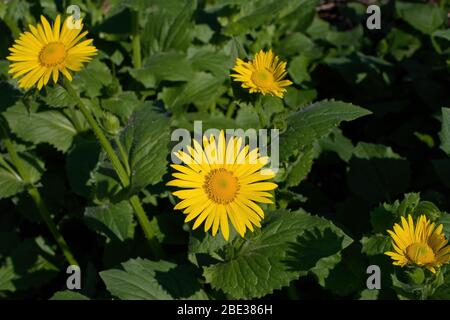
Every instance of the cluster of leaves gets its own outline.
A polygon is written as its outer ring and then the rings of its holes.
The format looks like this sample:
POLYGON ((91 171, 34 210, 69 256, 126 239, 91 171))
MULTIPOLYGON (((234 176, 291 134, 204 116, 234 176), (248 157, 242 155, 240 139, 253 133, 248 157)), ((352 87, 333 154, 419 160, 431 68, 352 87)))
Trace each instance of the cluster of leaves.
MULTIPOLYGON (((0 111, 30 178, 24 182, 9 165, 10 160, 2 147, 0 172, 0 298, 104 299, 200 299, 277 297, 288 298, 413 298, 415 292, 383 253, 391 245, 386 232, 405 213, 423 213, 445 225, 444 232, 450 237, 449 199, 450 179, 450 116, 448 89, 450 62, 450 30, 447 26, 448 3, 432 4, 421 1, 379 1, 382 13, 381 30, 365 29, 366 6, 356 1, 336 6, 329 16, 318 10, 320 0, 237 0, 185 1, 179 0, 77 1, 100 55, 76 75, 72 83, 112 141, 121 140, 130 168, 132 185, 123 190, 92 132, 63 87, 57 85, 24 95, 8 77, 7 50, 19 33, 42 14, 52 18, 65 11, 62 2, 13 0, 0 4, 0 111), (227 243, 222 238, 191 230, 183 221, 183 215, 172 210, 176 201, 164 185, 169 179, 170 128, 192 128, 195 120, 203 120, 203 128, 280 128, 280 169, 275 204, 267 207, 263 227, 243 239, 233 233, 227 243), (237 57, 248 58, 261 48, 270 48, 288 62, 288 74, 294 83, 283 100, 267 95, 260 100, 262 113, 255 110, 255 98, 230 81, 229 73, 237 57), (28 183, 38 186, 55 220, 82 267, 83 282, 81 292, 65 291, 65 262, 28 195, 23 192, 28 183), (163 260, 155 260, 126 199, 135 194, 141 197, 163 251, 163 260), (132 60, 131 36, 137 11, 139 18, 142 65, 136 68, 132 60), (382 291, 366 290, 366 268, 375 263, 382 269, 382 291)), ((449 299, 450 275, 444 276, 431 297, 449 299)))

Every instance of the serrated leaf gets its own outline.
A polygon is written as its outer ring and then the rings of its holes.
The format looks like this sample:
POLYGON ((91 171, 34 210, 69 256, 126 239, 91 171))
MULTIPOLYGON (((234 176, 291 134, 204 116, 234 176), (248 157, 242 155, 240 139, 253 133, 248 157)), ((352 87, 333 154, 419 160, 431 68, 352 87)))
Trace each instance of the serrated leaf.
POLYGON ((124 201, 116 204, 107 204, 95 207, 86 207, 84 215, 84 219, 90 228, 103 234, 113 241, 123 241, 133 237, 134 232, 133 217, 133 210, 128 201, 124 201))
POLYGON ((201 288, 195 277, 193 266, 187 265, 177 265, 173 263, 161 260, 157 262, 139 258, 129 260, 121 264, 119 268, 100 272, 100 276, 105 283, 108 291, 113 295, 123 300, 154 300, 183 299, 207 299, 206 295, 201 288))
POLYGON ((169 119, 163 114, 156 111, 151 104, 146 103, 135 112, 132 115, 122 137, 125 147, 129 155, 129 163, 131 171, 131 192, 136 192, 148 185, 154 184, 160 181, 167 169, 167 162, 169 135, 169 119))
POLYGON ((289 284, 293 280, 306 273, 322 258, 334 254, 339 250, 349 245, 352 241, 348 236, 330 222, 322 218, 310 215, 304 212, 290 212, 285 209, 269 213, 265 224, 261 229, 244 241, 238 252, 223 262, 204 268, 204 275, 207 281, 213 288, 221 290, 235 298, 242 299, 256 298, 261 297, 289 284), (314 243, 315 248, 320 246, 321 250, 313 251, 305 251, 305 242, 314 243), (330 237, 333 238, 333 246, 330 247, 330 237), (315 233, 309 233, 316 229, 315 233))
POLYGON ((4 115, 12 131, 23 140, 31 142, 35 144, 44 143, 48 143, 53 146, 59 151, 66 152, 71 145, 73 139, 77 132, 72 123, 64 114, 56 110, 37 112, 31 110, 27 110, 23 103, 19 102, 14 106, 5 111, 4 115))
POLYGON ((330 100, 324 100, 315 103, 299 111, 290 114, 287 119, 287 128, 285 132, 280 135, 280 158, 287 159, 296 149, 300 149, 311 144, 316 140, 328 134, 333 128, 337 126, 343 121, 350 121, 369 114, 372 112, 349 103, 330 100))

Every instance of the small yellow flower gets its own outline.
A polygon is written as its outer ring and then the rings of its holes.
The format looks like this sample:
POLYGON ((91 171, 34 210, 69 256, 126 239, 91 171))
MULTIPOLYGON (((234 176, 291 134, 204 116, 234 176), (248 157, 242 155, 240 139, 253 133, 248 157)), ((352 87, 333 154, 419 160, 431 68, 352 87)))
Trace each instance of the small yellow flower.
POLYGON ((235 67, 232 69, 238 73, 230 75, 235 78, 235 81, 241 81, 243 88, 248 88, 250 93, 261 93, 264 95, 268 94, 282 98, 286 90, 285 88, 293 83, 288 80, 283 80, 287 73, 286 70, 286 62, 280 62, 278 57, 273 54, 272 49, 267 53, 261 50, 256 54, 253 60, 249 62, 245 62, 238 58, 235 67))
POLYGON ((80 41, 88 32, 80 33, 82 28, 69 28, 67 21, 73 17, 68 17, 61 27, 61 17, 58 15, 52 28, 45 17, 41 15, 41 22, 35 26, 30 25, 28 31, 22 33, 10 49, 11 53, 6 59, 13 61, 10 66, 9 73, 13 74, 13 78, 22 78, 18 81, 19 87, 26 89, 31 88, 36 83, 39 90, 48 83, 50 76, 56 84, 60 72, 71 81, 72 77, 69 71, 79 71, 82 67, 84 62, 88 62, 97 53, 97 49, 92 45, 92 39, 80 41))
POLYGON ((185 165, 171 164, 172 168, 178 171, 172 174, 175 179, 171 181, 166 185, 187 189, 173 192, 172 194, 183 200, 176 205, 174 209, 182 209, 186 216, 185 222, 196 219, 192 229, 196 229, 205 221, 204 228, 206 233, 212 226, 212 233, 214 237, 220 227, 223 237, 228 241, 229 235, 229 220, 240 235, 244 237, 247 228, 253 231, 253 225, 261 227, 260 221, 264 218, 264 212, 256 202, 267 203, 273 203, 270 199, 271 195, 268 191, 278 187, 275 183, 263 181, 273 178, 276 174, 271 170, 262 168, 269 162, 269 158, 260 156, 257 148, 250 151, 248 145, 243 146, 242 138, 231 137, 227 142, 222 130, 217 142, 213 135, 208 139, 203 136, 203 146, 194 139, 192 143, 194 147, 188 146, 189 154, 182 151, 174 153, 185 165))
POLYGON ((402 225, 395 224, 392 230, 387 230, 393 240, 393 246, 396 252, 384 252, 394 260, 393 264, 401 266, 410 265, 416 265, 421 267, 425 267, 435 274, 437 268, 450 261, 450 245, 447 245, 448 241, 442 231, 443 225, 436 226, 427 219, 425 215, 421 215, 415 226, 412 216, 408 214, 408 220, 401 216, 401 221, 402 225))

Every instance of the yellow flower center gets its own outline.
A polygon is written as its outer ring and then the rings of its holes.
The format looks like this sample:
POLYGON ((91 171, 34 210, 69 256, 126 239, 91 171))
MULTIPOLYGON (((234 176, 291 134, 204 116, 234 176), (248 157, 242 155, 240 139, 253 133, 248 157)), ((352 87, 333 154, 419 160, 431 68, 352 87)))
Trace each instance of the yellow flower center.
POLYGON ((425 243, 413 243, 406 248, 406 254, 409 260, 414 263, 418 265, 424 265, 432 263, 435 261, 435 255, 432 249, 425 243))
POLYGON ((240 188, 239 182, 237 178, 233 174, 233 173, 223 168, 221 168, 212 170, 205 178, 205 181, 203 187, 209 198, 213 201, 219 204, 226 204, 232 202, 235 198, 240 188))
POLYGON ((61 63, 65 60, 66 56, 66 50, 64 44, 60 42, 52 42, 47 44, 41 49, 41 50, 39 54, 39 60, 42 65, 47 67, 54 66, 55 66, 61 63))
POLYGON ((261 70, 254 71, 251 76, 251 79, 256 86, 264 88, 269 88, 273 86, 274 82, 274 78, 272 73, 265 68, 261 70))

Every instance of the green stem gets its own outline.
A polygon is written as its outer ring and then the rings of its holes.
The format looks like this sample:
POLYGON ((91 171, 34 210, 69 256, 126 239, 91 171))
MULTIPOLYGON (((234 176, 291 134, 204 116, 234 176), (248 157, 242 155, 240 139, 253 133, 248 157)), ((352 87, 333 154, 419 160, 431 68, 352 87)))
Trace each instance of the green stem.
POLYGON ((36 206, 48 228, 59 246, 70 265, 78 265, 78 263, 71 252, 69 247, 63 237, 59 232, 55 224, 51 218, 51 215, 46 206, 37 188, 31 184, 22 160, 18 155, 10 138, 2 122, 0 124, 1 132, 4 144, 7 151, 12 162, 18 171, 21 178, 25 183, 27 191, 35 203, 36 206))
POLYGON ((67 90, 70 95, 75 99, 80 110, 96 136, 102 146, 104 150, 107 154, 119 178, 121 183, 124 187, 128 187, 130 183, 130 180, 121 162, 109 141, 92 115, 78 95, 75 91, 70 83, 67 79, 64 79, 63 85, 67 90))
POLYGON ((133 51, 132 60, 134 68, 141 68, 141 50, 139 20, 139 12, 133 10, 132 15, 132 49, 133 51))
MULTIPOLYGON (((77 102, 79 108, 82 113, 108 156, 118 176, 123 187, 126 188, 130 186, 130 178, 127 172, 119 158, 115 152, 111 144, 90 112, 86 107, 67 79, 65 79, 63 83, 69 93, 77 102)), ((128 200, 134 209, 135 214, 146 238, 149 240, 151 246, 154 250, 153 254, 157 255, 160 250, 154 248, 159 245, 156 240, 155 233, 142 206, 138 197, 135 195, 128 200)))
POLYGON ((34 201, 43 219, 54 238, 58 244, 63 253, 70 265, 79 265, 72 254, 68 245, 63 237, 58 230, 57 227, 51 218, 51 216, 37 188, 33 185, 29 185, 27 189, 28 193, 34 201))
POLYGON ((257 112, 259 119, 260 125, 263 127, 265 127, 266 121, 262 108, 262 96, 260 95, 258 95, 258 97, 256 100, 255 104, 255 108, 257 112))
POLYGON ((160 245, 156 237, 155 238, 156 231, 153 226, 148 219, 146 214, 143 208, 139 198, 137 195, 133 195, 129 201, 133 208, 138 221, 142 228, 152 250, 152 252, 157 259, 163 256, 163 253, 160 245))
POLYGON ((114 141, 117 146, 118 149, 124 165, 128 176, 130 176, 131 172, 130 166, 129 165, 127 153, 126 153, 124 148, 118 136, 116 136, 118 135, 114 136, 114 141))

